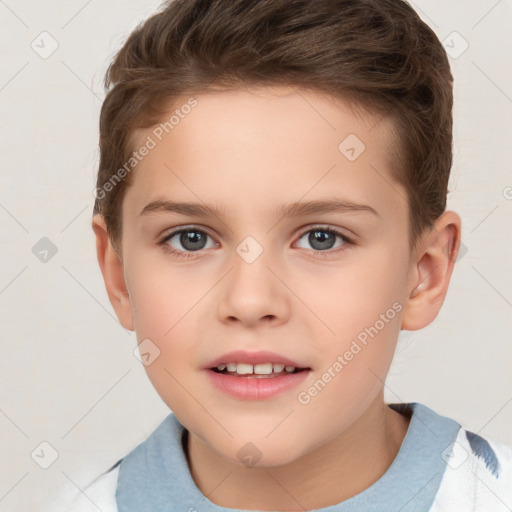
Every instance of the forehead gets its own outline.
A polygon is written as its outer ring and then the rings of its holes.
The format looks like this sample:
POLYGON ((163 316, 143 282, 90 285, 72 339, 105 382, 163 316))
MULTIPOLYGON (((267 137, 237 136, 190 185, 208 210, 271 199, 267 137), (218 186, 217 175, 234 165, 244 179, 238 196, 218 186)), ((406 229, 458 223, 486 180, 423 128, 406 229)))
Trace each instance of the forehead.
POLYGON ((281 86, 210 92, 190 97, 175 98, 159 125, 135 131, 132 145, 136 149, 151 141, 152 148, 136 166, 133 184, 126 192, 127 209, 140 211, 148 201, 167 197, 221 204, 228 210, 264 208, 265 204, 292 202, 307 194, 309 199, 316 194, 333 194, 334 189, 348 200, 372 202, 385 209, 392 209, 405 200, 405 190, 390 176, 393 165, 394 132, 391 120, 367 113, 346 101, 319 93, 281 86))

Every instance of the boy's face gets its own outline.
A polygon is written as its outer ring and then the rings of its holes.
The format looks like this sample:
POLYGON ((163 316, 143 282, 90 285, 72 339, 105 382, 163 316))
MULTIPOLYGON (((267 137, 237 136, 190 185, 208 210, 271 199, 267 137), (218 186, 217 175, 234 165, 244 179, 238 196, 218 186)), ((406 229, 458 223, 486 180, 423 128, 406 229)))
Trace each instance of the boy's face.
MULTIPOLYGON (((246 451, 259 458, 258 465, 285 465, 345 432, 382 399, 382 391, 401 326, 402 306, 414 285, 408 237, 408 209, 405 189, 391 177, 393 143, 387 118, 355 117, 340 100, 336 106, 323 95, 281 87, 246 90, 196 95, 197 104, 159 141, 153 128, 137 131, 136 149, 151 138, 157 143, 136 167, 133 186, 128 188, 122 206, 122 245, 123 269, 131 308, 126 327, 135 329, 139 343, 149 338, 145 348, 160 355, 145 368, 158 393, 187 429, 215 453, 240 464, 246 451), (251 352, 270 351, 296 362, 304 370, 295 386, 260 398, 235 396, 214 385, 208 362, 218 358, 224 362, 222 355, 238 350, 251 352), (334 201, 365 206, 281 217, 281 209, 293 203, 334 201), (219 216, 155 210, 140 212, 156 200, 217 207, 219 216), (160 246, 159 241, 178 229, 189 229, 188 240, 178 234, 160 246), (165 251, 168 246, 189 259, 165 251), (324 229, 337 231, 349 241, 324 229)), ((268 391, 272 378, 214 376, 219 381, 255 384, 268 391)), ((166 118, 187 101, 184 97, 166 118)))

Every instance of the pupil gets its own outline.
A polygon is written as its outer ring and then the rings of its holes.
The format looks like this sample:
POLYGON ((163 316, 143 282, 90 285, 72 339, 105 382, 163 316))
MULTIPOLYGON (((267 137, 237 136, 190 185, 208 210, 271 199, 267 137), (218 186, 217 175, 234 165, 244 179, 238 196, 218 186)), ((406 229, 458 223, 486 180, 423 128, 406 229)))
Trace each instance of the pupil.
POLYGON ((333 247, 335 240, 334 234, 324 230, 317 230, 311 232, 309 236, 309 241, 312 247, 316 249, 329 249, 333 247))

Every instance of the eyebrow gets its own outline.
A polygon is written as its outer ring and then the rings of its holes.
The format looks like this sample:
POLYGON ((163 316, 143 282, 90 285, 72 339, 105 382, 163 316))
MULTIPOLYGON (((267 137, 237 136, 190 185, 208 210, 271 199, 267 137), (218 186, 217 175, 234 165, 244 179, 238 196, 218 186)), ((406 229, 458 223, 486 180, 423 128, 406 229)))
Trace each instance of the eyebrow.
MULTIPOLYGON (((295 202, 287 205, 283 205, 276 210, 276 214, 282 217, 295 217, 326 213, 363 212, 368 212, 378 217, 381 217, 376 210, 368 205, 356 203, 350 201, 330 200, 317 200, 319 201, 295 202)), ((143 208, 139 215, 141 216, 159 212, 166 212, 180 214, 188 216, 210 216, 221 217, 223 214, 221 210, 214 206, 205 204, 157 200, 149 203, 143 208)))

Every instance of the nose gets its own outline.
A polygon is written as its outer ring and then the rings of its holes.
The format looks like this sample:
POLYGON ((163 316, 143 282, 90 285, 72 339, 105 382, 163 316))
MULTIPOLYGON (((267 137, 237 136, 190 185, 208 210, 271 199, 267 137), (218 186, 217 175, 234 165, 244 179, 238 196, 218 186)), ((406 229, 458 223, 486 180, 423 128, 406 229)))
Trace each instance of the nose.
POLYGON ((231 270, 221 282, 219 290, 217 312, 220 321, 226 323, 239 323, 246 327, 254 327, 260 324, 267 324, 278 325, 287 321, 290 314, 290 293, 278 276, 280 272, 267 258, 264 251, 255 261, 249 263, 235 253, 231 261, 231 270))

